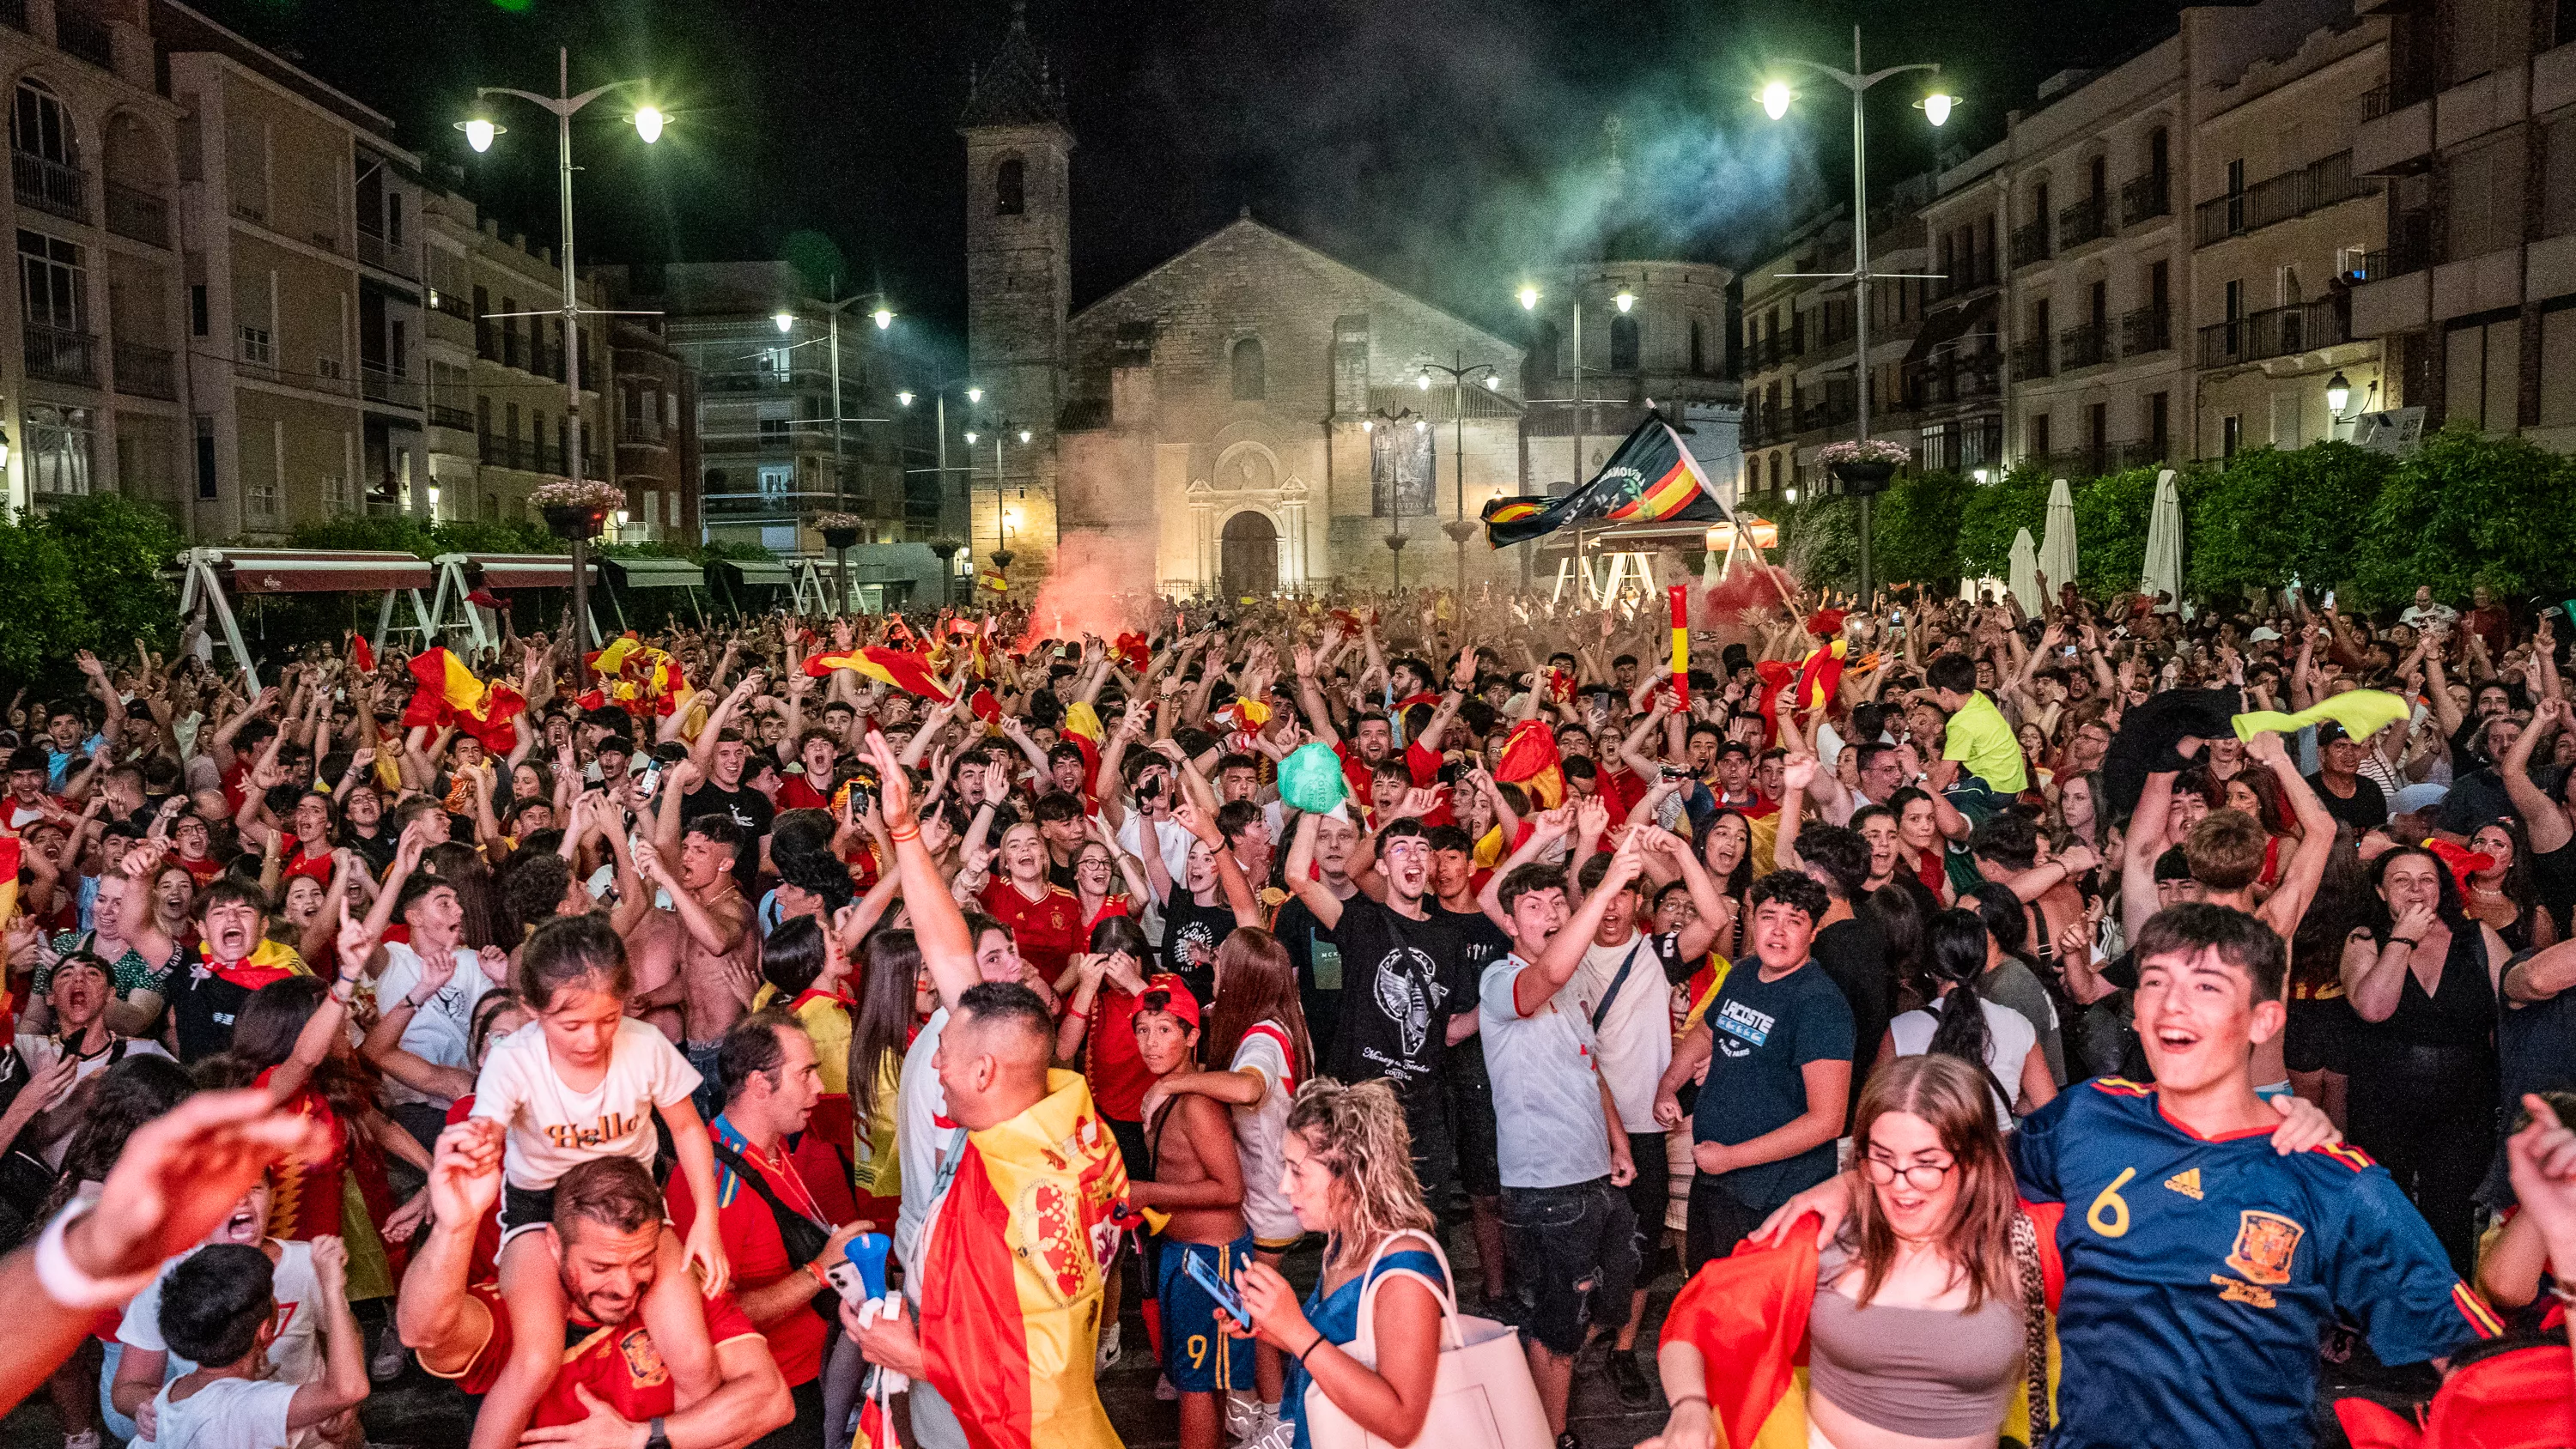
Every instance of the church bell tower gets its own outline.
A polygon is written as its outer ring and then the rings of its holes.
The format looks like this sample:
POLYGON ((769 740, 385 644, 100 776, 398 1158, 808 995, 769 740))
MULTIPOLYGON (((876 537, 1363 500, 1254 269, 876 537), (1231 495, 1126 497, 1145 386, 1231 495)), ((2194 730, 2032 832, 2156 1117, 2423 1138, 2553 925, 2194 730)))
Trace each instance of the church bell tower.
POLYGON ((1057 541, 1055 429, 1064 390, 1070 286, 1069 223, 1069 154, 1074 145, 1061 90, 1026 26, 1025 0, 1014 0, 1010 30, 993 59, 973 73, 959 128, 966 146, 968 381, 984 394, 962 423, 951 407, 952 457, 968 428, 976 432, 971 474, 965 474, 971 549, 979 568, 994 566, 997 552, 1011 555, 1005 574, 1014 585, 1031 584, 1048 572, 1057 541), (1001 440, 997 476, 995 439, 1001 440))

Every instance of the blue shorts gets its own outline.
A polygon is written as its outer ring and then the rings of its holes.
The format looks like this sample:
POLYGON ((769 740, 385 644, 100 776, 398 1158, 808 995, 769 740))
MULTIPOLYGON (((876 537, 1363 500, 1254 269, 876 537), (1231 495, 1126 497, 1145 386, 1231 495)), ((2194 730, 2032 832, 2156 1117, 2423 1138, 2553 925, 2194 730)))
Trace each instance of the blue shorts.
POLYGON ((1181 1393, 1253 1389, 1253 1347, 1250 1340, 1226 1337, 1217 1321, 1223 1311, 1209 1292, 1185 1271, 1184 1262, 1193 1258, 1210 1267, 1221 1282, 1234 1283, 1236 1272, 1254 1260, 1255 1244, 1249 1233, 1224 1246, 1163 1240, 1160 1245, 1157 1293, 1161 1310, 1165 1375, 1181 1393))

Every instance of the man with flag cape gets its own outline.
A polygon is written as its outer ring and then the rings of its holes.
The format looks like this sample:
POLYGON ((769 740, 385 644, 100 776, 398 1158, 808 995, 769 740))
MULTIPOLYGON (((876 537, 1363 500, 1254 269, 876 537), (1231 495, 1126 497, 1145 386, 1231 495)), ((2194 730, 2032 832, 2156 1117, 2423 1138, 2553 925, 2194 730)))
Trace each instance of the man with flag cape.
POLYGON ((1732 517, 1678 430, 1658 412, 1650 411, 1591 479, 1562 496, 1535 495, 1495 498, 1482 511, 1489 543, 1496 548, 1537 539, 1573 524, 1693 521, 1728 522, 1732 517))

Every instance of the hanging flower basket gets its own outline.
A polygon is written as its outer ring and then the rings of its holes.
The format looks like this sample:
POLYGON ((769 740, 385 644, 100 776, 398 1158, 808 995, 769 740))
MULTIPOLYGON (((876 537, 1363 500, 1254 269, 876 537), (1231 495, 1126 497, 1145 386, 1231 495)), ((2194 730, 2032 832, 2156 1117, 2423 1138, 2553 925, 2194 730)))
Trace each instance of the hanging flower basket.
POLYGON ((814 525, 820 532, 827 547, 840 550, 855 546, 865 521, 855 514, 836 511, 824 511, 814 516, 814 525))
POLYGON ((572 542, 597 538, 611 513, 626 506, 625 491, 617 485, 597 480, 567 481, 545 483, 532 490, 527 501, 540 512, 553 536, 572 542))
POLYGON ((1882 438, 1862 441, 1842 441, 1826 445, 1818 450, 1815 460, 1829 469, 1850 495, 1865 496, 1883 491, 1896 469, 1909 459, 1911 453, 1902 445, 1882 438))

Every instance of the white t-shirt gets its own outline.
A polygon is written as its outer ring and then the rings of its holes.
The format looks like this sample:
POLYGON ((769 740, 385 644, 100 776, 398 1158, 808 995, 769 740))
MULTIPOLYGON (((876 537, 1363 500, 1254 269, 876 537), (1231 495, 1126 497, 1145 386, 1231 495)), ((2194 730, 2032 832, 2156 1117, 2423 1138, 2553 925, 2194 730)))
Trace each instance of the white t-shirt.
MULTIPOLYGON (((73 1109, 80 1103, 68 1100, 61 1109, 48 1107, 17 1141, 16 1146, 41 1150, 50 1167, 59 1171, 78 1123, 73 1109)), ((114 1060, 137 1056, 168 1057, 169 1053, 155 1041, 138 1038, 119 1038, 95 1055, 76 1059, 74 1087, 109 1067, 114 1060)), ((18 1033, 13 1042, 31 1078, 45 1071, 66 1054, 62 1040, 49 1034, 18 1033)))
MULTIPOLYGON (((2018 1094, 2027 1057, 2038 1042, 2037 1031, 2027 1017, 2012 1007, 1981 999, 1988 1030, 1986 1065, 2006 1093, 2018 1094)), ((1938 1012, 1949 998, 1945 996, 1933 1002, 1929 1008, 1904 1012, 1892 1019, 1889 1029, 1898 1056, 1925 1055, 1939 1023, 1938 1012)), ((1998 1126, 2008 1131, 2013 1124, 2008 1102, 1997 1101, 1998 1126)))
MULTIPOLYGON (((1507 1188, 1554 1188, 1606 1178, 1612 1166, 1601 1097, 1600 1053, 1588 1019, 1574 996, 1574 979, 1525 1016, 1516 998, 1517 977, 1536 968, 1514 953, 1488 966, 1479 985, 1478 1036, 1492 1086, 1501 1184, 1507 1188)), ((1667 998, 1662 989, 1644 991, 1661 1005, 1667 998)), ((1642 970, 1648 953, 1640 952, 1642 970)))
POLYGON ((575 1092, 555 1073, 541 1024, 534 1021, 492 1044, 478 1077, 473 1117, 500 1121, 508 1131, 504 1157, 506 1183, 527 1190, 549 1189, 568 1169, 599 1156, 622 1155, 650 1167, 659 1141, 651 1121, 654 1110, 687 1100, 702 1078, 658 1028, 632 1017, 621 1019, 606 1073, 591 1092, 575 1092))
POLYGON ((1652 1115, 1658 1081, 1671 1061, 1671 982, 1665 963, 1679 952, 1677 934, 1653 935, 1641 933, 1621 946, 1588 945, 1581 965, 1568 983, 1569 994, 1587 1021, 1600 1012, 1606 997, 1610 1007, 1592 1033, 1597 1042, 1599 1072, 1609 1086, 1625 1130, 1634 1134, 1665 1131, 1652 1115), (1614 998, 1607 994, 1634 948, 1634 963, 1614 998))
MULTIPOLYGON (((273 1267, 273 1290, 280 1328, 266 1352, 276 1379, 291 1386, 321 1380, 325 1366, 319 1339, 321 1312, 319 1284, 312 1265, 310 1242, 270 1239, 269 1245, 283 1250, 273 1267)), ((169 1352, 158 1321, 164 1284, 178 1265, 199 1250, 193 1248, 165 1263, 154 1278, 127 1306, 116 1335, 119 1342, 144 1351, 169 1352)), ((173 1353, 164 1377, 173 1378, 196 1369, 197 1365, 173 1353)), ((160 1443, 170 1443, 165 1417, 160 1443)))
POLYGON ((300 1385, 286 1381, 227 1378, 207 1384, 185 1399, 173 1402, 166 1384, 157 1399, 158 1449, 284 1449, 293 1437, 288 1428, 290 1408, 300 1385))
POLYGON ((1285 1030, 1275 1022, 1263 1021, 1244 1033, 1228 1069, 1257 1071, 1264 1083, 1264 1094, 1256 1104, 1231 1108, 1243 1188, 1242 1209, 1249 1229, 1258 1241, 1277 1242, 1299 1238, 1305 1231, 1282 1190, 1284 1134, 1291 1096, 1296 1083, 1285 1030))
MULTIPOLYGON (((1156 840, 1162 852, 1167 873, 1176 882, 1186 880, 1188 857, 1197 838, 1176 820, 1166 818, 1156 826, 1156 840)), ((1143 811, 1131 805, 1127 810, 1114 837, 1120 849, 1141 861, 1143 857, 1141 824, 1145 818, 1143 811)))
MULTIPOLYGON (((493 987, 473 950, 454 948, 454 976, 415 1012, 400 1038, 400 1047, 434 1064, 462 1069, 468 1065, 472 1014, 483 995, 493 987)), ((375 990, 380 1004, 398 1002, 416 993, 425 973, 425 961, 409 944, 386 943, 388 962, 375 990)), ((387 1105, 426 1102, 444 1109, 450 1101, 409 1088, 389 1076, 383 1081, 383 1096, 387 1105)))
POLYGON ((945 1114, 944 1091, 932 1063, 950 1014, 944 1006, 935 1011, 906 1052, 899 1075, 897 1104, 898 1156, 903 1165, 901 1203, 892 1247, 905 1267, 906 1298, 919 1307, 921 1274, 915 1259, 922 1230, 936 1201, 942 1156, 957 1129, 940 1125, 945 1114))

